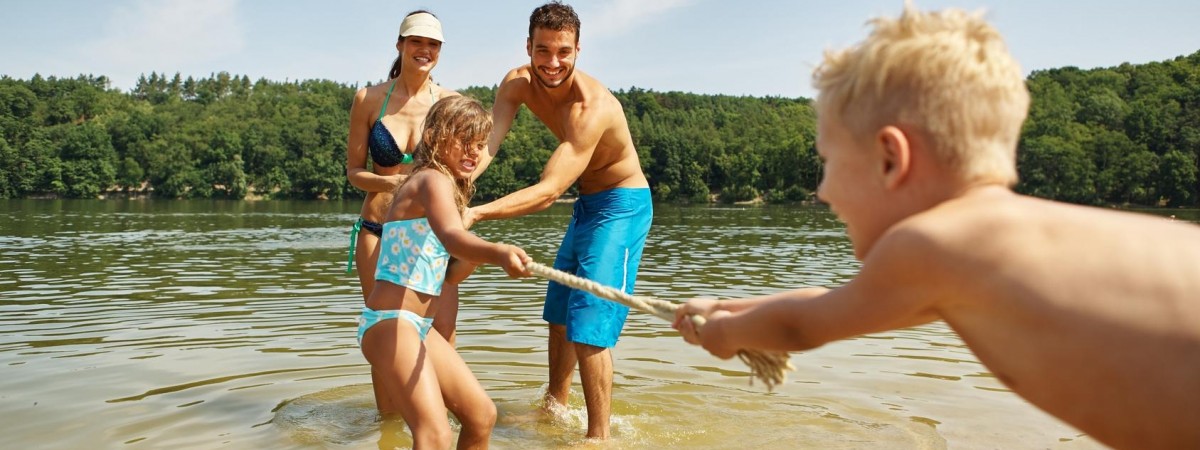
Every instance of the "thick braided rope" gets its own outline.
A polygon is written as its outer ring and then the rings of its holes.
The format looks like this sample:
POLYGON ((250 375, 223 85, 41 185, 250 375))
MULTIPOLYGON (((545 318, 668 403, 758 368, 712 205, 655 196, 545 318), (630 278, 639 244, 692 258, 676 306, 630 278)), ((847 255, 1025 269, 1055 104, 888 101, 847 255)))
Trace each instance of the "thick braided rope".
MULTIPOLYGON (((571 288, 585 291, 605 299, 623 304, 628 307, 652 314, 668 321, 674 321, 676 309, 681 305, 649 297, 631 295, 614 288, 533 262, 528 262, 525 267, 532 273, 571 288)), ((790 362, 788 352, 770 352, 754 350, 739 350, 737 356, 750 368, 752 376, 762 381, 769 391, 786 380, 786 371, 795 369, 790 362)), ((704 319, 698 316, 691 316, 697 327, 703 325, 704 319)))

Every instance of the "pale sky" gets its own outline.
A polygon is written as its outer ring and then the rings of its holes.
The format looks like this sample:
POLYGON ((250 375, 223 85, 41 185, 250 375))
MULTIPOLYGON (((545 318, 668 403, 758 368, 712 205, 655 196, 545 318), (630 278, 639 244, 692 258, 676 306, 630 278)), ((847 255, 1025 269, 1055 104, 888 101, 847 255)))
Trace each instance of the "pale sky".
MULTIPOLYGON (((401 19, 413 9, 429 9, 442 20, 446 41, 433 78, 450 89, 495 85, 507 70, 529 61, 524 48, 529 13, 543 0, 421 0, 417 1, 239 0, 0 0, 0 74, 26 80, 33 75, 71 77, 82 73, 109 76, 115 88, 130 90, 140 73, 156 72, 204 77, 220 71, 278 81, 316 78, 361 85, 383 80, 396 54, 394 46, 401 19)), ((615 90, 636 87, 661 91, 757 96, 812 97, 810 74, 825 49, 849 46, 867 35, 866 21, 874 16, 900 14, 903 0, 806 1, 802 0, 569 0, 582 19, 581 52, 576 66, 615 90)), ((1025 71, 1066 66, 1093 68, 1164 60, 1200 51, 1200 0, 915 0, 920 9, 960 8, 986 11, 986 17, 999 28, 1025 71)))

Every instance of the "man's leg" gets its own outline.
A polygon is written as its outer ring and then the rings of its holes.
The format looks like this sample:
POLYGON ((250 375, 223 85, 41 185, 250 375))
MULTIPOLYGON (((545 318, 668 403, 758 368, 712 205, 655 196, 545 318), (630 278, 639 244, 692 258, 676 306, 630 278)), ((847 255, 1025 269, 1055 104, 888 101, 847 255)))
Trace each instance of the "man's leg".
POLYGON ((549 324, 549 346, 548 350, 549 358, 549 385, 547 389, 545 408, 549 410, 553 407, 552 402, 565 407, 567 403, 576 363, 575 345, 566 339, 566 330, 564 325, 549 324))
MULTIPOLYGON (((552 281, 548 282, 543 312, 543 320, 547 321, 549 328, 548 362, 549 380, 544 407, 548 411, 552 411, 554 404, 566 406, 577 360, 574 347, 567 338, 566 325, 568 317, 568 303, 573 290, 565 286, 552 281)), ((577 217, 581 212, 577 204, 554 261, 554 269, 574 274, 579 266, 574 249, 575 233, 577 217)))
POLYGON ((610 349, 579 343, 571 343, 578 358, 581 378, 588 416, 588 428, 587 437, 605 439, 609 438, 610 407, 613 376, 613 367, 610 349))
MULTIPOLYGON (((574 274, 632 294, 643 248, 652 217, 652 207, 648 189, 615 189, 587 196, 581 196, 576 204, 585 203, 583 210, 597 213, 578 220, 575 230, 579 237, 577 254, 578 268, 574 274)), ((629 309, 623 305, 603 299, 582 291, 573 291, 568 303, 567 336, 576 354, 588 415, 588 438, 607 439, 610 435, 611 400, 614 371, 611 348, 615 346, 625 322, 629 309)))

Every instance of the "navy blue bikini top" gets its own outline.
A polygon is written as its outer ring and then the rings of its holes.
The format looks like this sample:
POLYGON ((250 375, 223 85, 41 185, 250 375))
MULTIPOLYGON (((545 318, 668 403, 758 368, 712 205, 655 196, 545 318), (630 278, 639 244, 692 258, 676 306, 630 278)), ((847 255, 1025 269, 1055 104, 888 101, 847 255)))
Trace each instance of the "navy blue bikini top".
MULTIPOLYGON (((400 164, 411 164, 413 160, 412 154, 403 152, 394 137, 382 121, 386 111, 387 105, 396 82, 393 80, 381 109, 379 117, 371 129, 368 141, 368 147, 370 155, 374 164, 383 167, 391 167, 400 164)), ((431 98, 436 101, 431 84, 430 89, 431 98)))

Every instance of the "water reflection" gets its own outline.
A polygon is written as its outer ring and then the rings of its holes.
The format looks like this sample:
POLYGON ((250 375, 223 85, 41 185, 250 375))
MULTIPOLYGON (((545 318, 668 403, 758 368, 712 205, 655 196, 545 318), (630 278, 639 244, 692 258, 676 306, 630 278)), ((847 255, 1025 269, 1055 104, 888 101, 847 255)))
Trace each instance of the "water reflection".
MULTIPOLYGON (((359 297, 355 275, 344 273, 347 232, 358 206, 352 202, 165 202, 117 201, 0 201, 0 413, 9 418, 0 428, 13 447, 89 448, 125 445, 190 448, 354 448, 411 445, 401 422, 377 421, 369 384, 369 369, 353 340, 359 297)), ((754 448, 842 448, 1051 447, 1067 443, 1083 449, 1097 445, 1018 399, 993 378, 945 326, 937 324, 841 342, 792 357, 798 370, 772 394, 750 384, 746 368, 736 361, 720 361, 682 342, 662 319, 633 312, 615 353, 614 440, 604 443, 585 442, 583 402, 576 391, 567 410, 547 415, 539 410, 546 379, 546 328, 540 317, 544 281, 507 279, 499 269, 484 268, 464 285, 459 323, 461 352, 501 411, 492 446, 499 448, 754 448)), ((839 223, 822 208, 657 207, 637 292, 675 301, 697 296, 728 297, 767 294, 798 286, 833 286, 844 282, 859 269, 839 223)), ((571 209, 558 205, 541 214, 517 220, 479 224, 477 234, 524 246, 536 260, 551 262, 571 209)))

